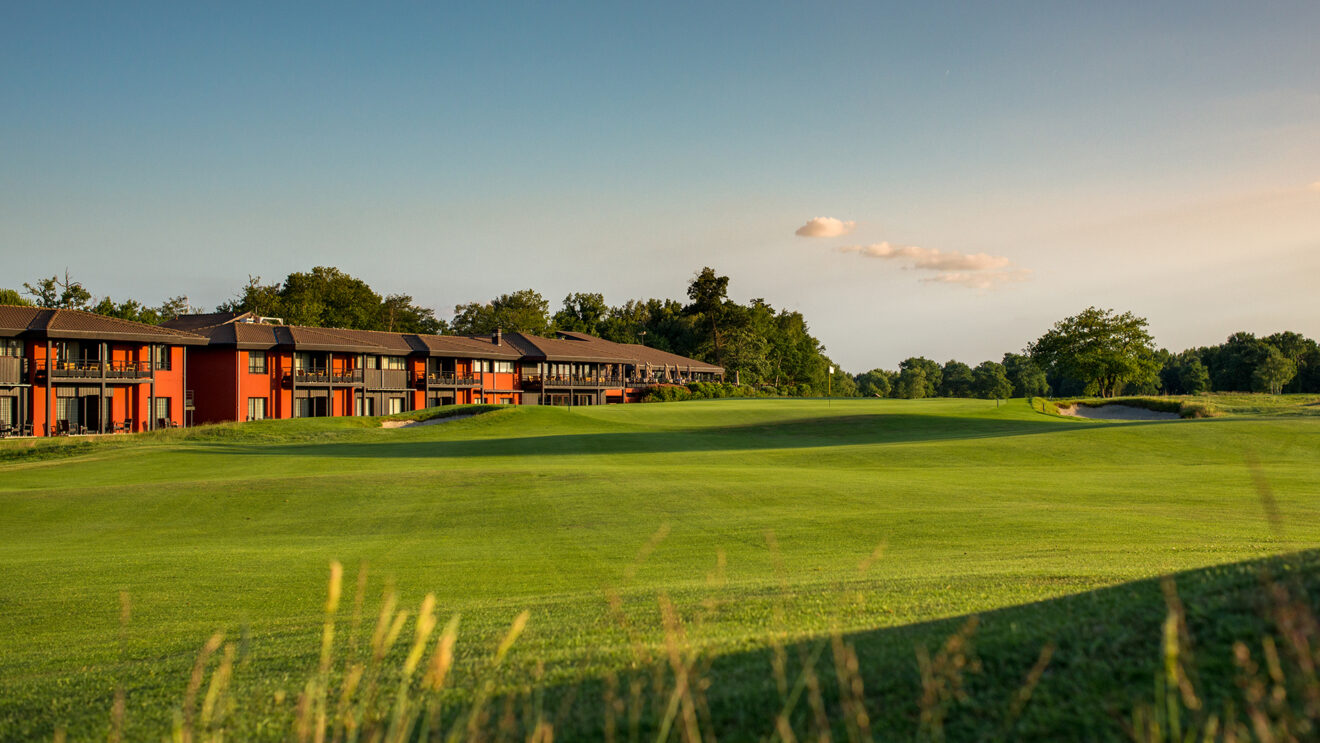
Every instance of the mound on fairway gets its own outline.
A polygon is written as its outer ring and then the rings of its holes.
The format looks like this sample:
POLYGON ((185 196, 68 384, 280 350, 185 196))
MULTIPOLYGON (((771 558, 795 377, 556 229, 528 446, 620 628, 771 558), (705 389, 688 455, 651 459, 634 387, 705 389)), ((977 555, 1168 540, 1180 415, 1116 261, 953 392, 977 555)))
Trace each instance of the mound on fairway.
MULTIPOLYGON (((363 616, 374 617, 386 581, 409 607, 431 592, 440 616, 463 615, 452 692, 462 698, 516 615, 529 611, 527 626, 499 674, 499 688, 575 685, 616 674, 665 644, 659 596, 672 605, 691 647, 714 659, 753 655, 775 641, 872 631, 1019 605, 1184 570, 1268 556, 1316 543, 1320 454, 1315 417, 1229 417, 1168 424, 1077 421, 1039 414, 1020 401, 724 400, 594 408, 512 408, 436 426, 384 430, 365 419, 272 421, 84 445, 41 456, 14 456, 0 473, 0 739, 28 739, 66 726, 73 738, 105 737, 117 687, 126 688, 128 737, 159 737, 178 708, 201 642, 221 628, 241 643, 243 660, 234 669, 232 728, 240 738, 283 739, 307 674, 318 665, 328 563, 346 565, 346 597, 366 564, 363 616), (121 623, 121 592, 128 596, 128 622, 121 623)), ((765 671, 726 673, 729 697, 761 695, 765 671)), ((336 642, 366 644, 370 638, 344 631, 336 642)), ((345 597, 340 620, 350 625, 355 603, 345 597)), ((1149 697, 1149 673, 1133 693, 1149 697)), ((1026 627, 1031 646, 1049 642, 1026 627)))

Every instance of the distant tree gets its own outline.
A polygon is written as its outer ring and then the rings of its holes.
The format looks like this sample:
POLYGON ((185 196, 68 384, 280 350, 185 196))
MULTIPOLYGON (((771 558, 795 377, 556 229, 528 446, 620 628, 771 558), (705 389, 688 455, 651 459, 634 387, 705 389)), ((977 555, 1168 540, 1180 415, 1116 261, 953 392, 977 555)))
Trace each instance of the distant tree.
POLYGON ((1308 367, 1310 360, 1319 347, 1315 341, 1296 332, 1284 331, 1267 336, 1262 340, 1267 344, 1278 349, 1283 356, 1293 362, 1297 368, 1297 373, 1291 382, 1284 386, 1283 392, 1296 392, 1315 391, 1307 385, 1310 375, 1308 367))
POLYGON ((381 325, 382 297, 363 281, 332 267, 318 266, 307 272, 297 272, 287 275, 280 292, 280 301, 287 322, 303 325, 355 329, 378 329, 381 325))
POLYGON ((1045 396, 1050 394, 1050 389, 1045 371, 1040 368, 1029 356, 1013 353, 1005 353, 1002 362, 1006 375, 1013 387, 1012 397, 1021 397, 1045 396))
POLYGON ((712 347, 715 364, 722 364, 722 357, 720 331, 720 323, 723 318, 729 280, 728 276, 719 276, 711 267, 703 267, 689 283, 687 295, 692 302, 684 309, 687 313, 698 318, 703 325, 709 326, 710 330, 709 341, 712 347))
POLYGON ((32 302, 19 294, 16 290, 4 288, 6 289, 0 289, 0 305, 32 306, 32 302))
POLYGON ((877 368, 855 376, 854 381, 859 394, 866 397, 889 397, 892 391, 897 374, 886 370, 877 368))
POLYGON ((261 317, 283 317, 284 310, 280 293, 281 286, 278 282, 273 284, 263 284, 260 276, 249 275, 247 283, 236 297, 219 305, 216 311, 223 312, 240 313, 249 312, 261 317))
POLYGON ((1266 356, 1269 345, 1250 332, 1238 332, 1231 335, 1223 344, 1203 349, 1201 355, 1210 375, 1212 388, 1217 391, 1231 391, 1244 392, 1252 390, 1255 384, 1253 374, 1257 366, 1266 356))
POLYGON ((85 289, 81 283, 72 279, 67 269, 62 280, 58 275, 38 280, 35 284, 24 283, 25 293, 32 297, 36 306, 46 308, 88 310, 92 298, 91 293, 85 289))
POLYGON ((610 309, 601 293, 574 293, 565 297, 561 310, 554 315, 553 322, 556 329, 579 332, 600 336, 602 332, 602 327, 606 322, 610 314, 610 309))
POLYGON ((911 357, 900 362, 898 382, 895 387, 895 396, 910 399, 924 398, 937 396, 942 382, 942 370, 939 364, 924 357, 911 357))
POLYGON ((191 311, 191 306, 186 296, 176 296, 167 299, 159 306, 155 310, 160 319, 161 323, 175 318, 191 311))
POLYGON ((415 305, 411 296, 403 294, 393 294, 385 297, 381 305, 379 329, 389 332, 406 333, 437 334, 444 333, 448 326, 446 322, 435 317, 434 310, 415 305))
POLYGON ((1033 360, 1060 376, 1079 380, 1085 393, 1110 397, 1120 394, 1125 387, 1147 384, 1154 380, 1160 367, 1155 359, 1153 340, 1147 331, 1148 321, 1129 312, 1117 314, 1113 311, 1091 307, 1076 315, 1060 321, 1031 345, 1029 350, 1033 360))
POLYGON ((967 364, 954 360, 949 360, 943 367, 941 371, 941 379, 938 390, 938 395, 943 397, 960 398, 972 397, 973 374, 972 370, 967 364))
POLYGON ((1253 373, 1253 378, 1256 388, 1261 391, 1266 391, 1272 394, 1280 394, 1282 387, 1288 383, 1296 374, 1297 366, 1292 360, 1287 358, 1275 347, 1269 346, 1265 356, 1258 364, 1253 373))
POLYGON ((1208 371, 1196 350, 1190 350, 1168 356, 1160 372, 1160 380, 1163 390, 1170 394, 1198 394, 1210 389, 1210 380, 1208 371))
POLYGON ((972 372, 971 392, 977 397, 984 399, 1003 399, 1012 397, 1014 389, 1006 374, 1005 368, 1002 364, 992 361, 985 361, 978 365, 972 372))
POLYGON ((526 289, 502 295, 485 304, 474 302, 455 306, 455 318, 450 323, 453 332, 462 335, 476 335, 493 333, 496 329, 513 332, 523 332, 538 335, 549 335, 552 325, 549 313, 549 303, 537 291, 526 289))

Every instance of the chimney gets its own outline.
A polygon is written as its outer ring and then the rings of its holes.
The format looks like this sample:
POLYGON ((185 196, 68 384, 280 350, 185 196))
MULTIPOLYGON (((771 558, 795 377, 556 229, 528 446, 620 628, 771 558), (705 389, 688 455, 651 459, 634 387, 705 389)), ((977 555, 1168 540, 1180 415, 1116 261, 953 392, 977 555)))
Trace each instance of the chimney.
POLYGON ((502 346, 502 333, 501 329, 497 328, 494 332, 493 337, 493 343, 498 346, 502 346))

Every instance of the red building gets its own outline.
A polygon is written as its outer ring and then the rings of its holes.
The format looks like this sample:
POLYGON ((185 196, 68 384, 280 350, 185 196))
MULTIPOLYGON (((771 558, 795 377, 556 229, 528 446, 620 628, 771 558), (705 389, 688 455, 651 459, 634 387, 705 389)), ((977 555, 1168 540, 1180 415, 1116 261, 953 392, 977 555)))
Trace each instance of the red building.
POLYGON ((288 326, 246 314, 221 313, 184 316, 166 323, 169 327, 188 330, 204 337, 207 345, 190 350, 191 381, 197 402, 196 420, 201 423, 282 418, 388 414, 448 404, 520 404, 522 400, 518 379, 519 350, 498 337, 479 338, 288 326))
POLYGON ((133 432, 186 425, 188 418, 186 346, 203 346, 207 340, 187 332, 117 319, 75 310, 0 306, 0 434, 47 436, 59 434, 133 432))
POLYGON ((199 334, 207 340, 206 346, 190 348, 191 389, 195 392, 197 422, 245 421, 255 419, 387 414, 452 404, 518 404, 583 405, 638 401, 650 386, 723 379, 723 368, 639 345, 614 343, 585 334, 562 332, 555 338, 497 331, 489 336, 449 336, 293 326, 249 314, 217 313, 178 317, 165 326, 199 334))

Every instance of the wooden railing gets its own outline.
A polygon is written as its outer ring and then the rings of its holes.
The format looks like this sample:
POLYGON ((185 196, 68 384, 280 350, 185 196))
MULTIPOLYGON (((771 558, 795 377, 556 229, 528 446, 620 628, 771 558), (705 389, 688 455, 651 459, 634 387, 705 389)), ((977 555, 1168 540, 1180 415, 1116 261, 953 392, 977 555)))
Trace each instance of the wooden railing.
POLYGON ((328 370, 324 367, 307 367, 294 370, 292 377, 295 382, 299 384, 363 384, 363 370, 351 370, 344 372, 328 370))
POLYGON ((475 377, 469 376, 460 376, 451 373, 435 372, 429 372, 426 376, 425 381, 428 386, 436 386, 471 387, 479 386, 479 382, 475 377))
MULTIPOLYGON (((55 361, 50 364, 49 373, 51 378, 99 379, 145 379, 152 376, 152 368, 150 362, 143 362, 119 360, 102 361, 96 360, 75 360, 71 361, 55 361)), ((40 373, 47 370, 45 360, 37 360, 35 369, 40 373)))

